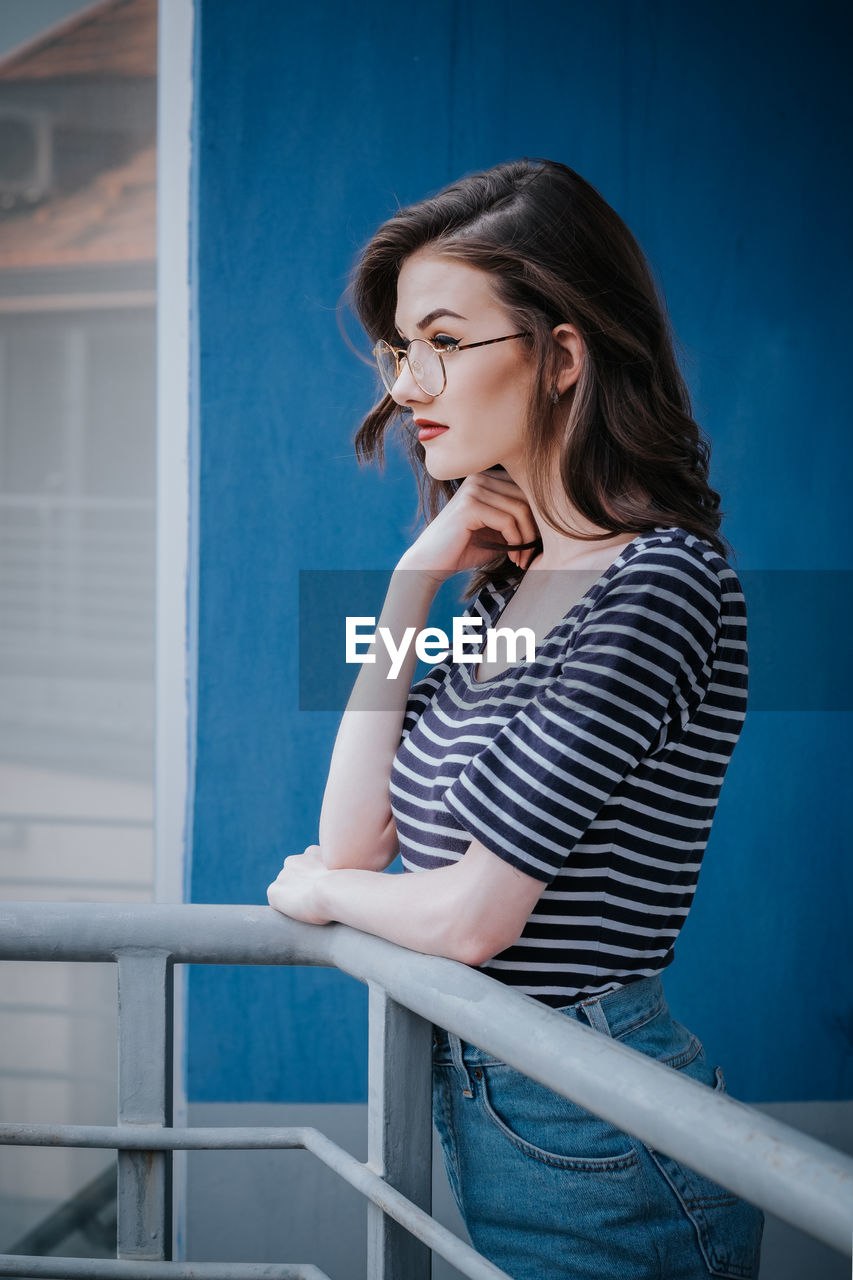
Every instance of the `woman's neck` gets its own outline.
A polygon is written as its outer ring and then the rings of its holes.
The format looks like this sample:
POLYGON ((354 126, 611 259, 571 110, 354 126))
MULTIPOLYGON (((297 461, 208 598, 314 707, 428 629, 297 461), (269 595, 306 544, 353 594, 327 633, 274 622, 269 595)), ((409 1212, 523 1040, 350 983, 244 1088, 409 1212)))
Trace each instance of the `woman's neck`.
MULTIPOLYGON (((527 476, 510 473, 523 492, 539 529, 542 545, 541 553, 528 565, 528 569, 545 570, 596 568, 599 563, 609 564, 616 552, 635 538, 637 533, 616 533, 595 542, 554 529, 545 519, 533 497, 527 476)), ((551 510, 556 518, 579 534, 602 534, 607 531, 584 517, 557 486, 551 484, 551 510)))

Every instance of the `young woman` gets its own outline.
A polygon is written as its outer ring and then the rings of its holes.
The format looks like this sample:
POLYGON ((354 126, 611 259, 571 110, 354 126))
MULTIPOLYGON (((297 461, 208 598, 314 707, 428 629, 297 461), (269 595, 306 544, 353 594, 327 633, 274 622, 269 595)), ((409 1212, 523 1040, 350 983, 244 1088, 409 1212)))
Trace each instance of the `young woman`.
MULTIPOLYGON (((370 241, 357 267, 353 295, 387 391, 355 437, 360 458, 382 457, 385 432, 396 423, 408 442, 428 522, 393 572, 380 621, 399 640, 405 627, 423 628, 438 586, 451 575, 473 570, 471 617, 536 634, 534 659, 484 650, 474 663, 446 658, 412 689, 414 646, 394 681, 382 646, 360 674, 337 735, 320 821, 319 844, 288 860, 268 893, 272 907, 307 922, 341 921, 410 948, 462 961, 716 1089, 725 1085, 695 1036, 671 1018, 660 983, 691 902, 722 781, 744 719, 748 681, 744 599, 720 534, 719 496, 708 484, 709 447, 693 419, 660 299, 640 248, 620 218, 588 183, 560 163, 519 161, 475 175, 393 216, 370 241), (381 875, 400 850, 408 875, 381 875)), ((763 1215, 725 1190, 437 1027, 434 1042, 434 1112, 450 1183, 474 1246, 518 1280, 698 1280, 709 1275, 744 1280, 756 1276, 763 1215)))

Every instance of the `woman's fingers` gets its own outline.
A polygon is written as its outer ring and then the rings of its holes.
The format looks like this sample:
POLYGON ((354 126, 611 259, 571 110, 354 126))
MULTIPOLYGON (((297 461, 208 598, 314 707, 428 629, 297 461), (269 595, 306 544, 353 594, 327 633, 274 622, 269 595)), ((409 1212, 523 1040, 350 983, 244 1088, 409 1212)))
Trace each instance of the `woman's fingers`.
POLYGON ((520 487, 505 474, 486 472, 468 478, 465 483, 470 483, 470 491, 478 493, 489 506, 510 510, 515 516, 520 535, 518 542, 532 542, 536 540, 539 532, 530 507, 520 487))
POLYGON ((490 530, 500 533, 507 544, 521 543, 526 540, 523 534, 516 513, 478 499, 472 510, 479 524, 480 529, 490 530))
MULTIPOLYGON (((523 499, 497 494, 491 491, 474 494, 473 489, 468 500, 481 522, 482 527, 492 528, 499 532, 508 544, 534 543, 538 536, 538 530, 529 507, 523 499)), ((533 555, 533 548, 506 553, 520 568, 533 555)))
MULTIPOLYGON (((510 478, 498 473, 478 473, 465 478, 448 502, 422 533, 401 563, 401 567, 412 567, 437 576, 439 581, 457 572, 475 568, 491 559, 498 548, 492 539, 485 538, 483 530, 490 530, 510 546, 536 542, 538 533, 534 517, 521 489, 510 478)), ((525 553, 507 551, 520 568, 529 560, 525 553)))

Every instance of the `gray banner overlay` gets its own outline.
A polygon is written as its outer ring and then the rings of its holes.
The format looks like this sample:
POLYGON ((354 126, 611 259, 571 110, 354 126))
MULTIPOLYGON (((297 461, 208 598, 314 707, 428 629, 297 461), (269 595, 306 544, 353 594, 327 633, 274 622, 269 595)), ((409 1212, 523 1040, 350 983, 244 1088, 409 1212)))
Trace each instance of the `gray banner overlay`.
MULTIPOLYGON (((853 709, 853 680, 848 637, 853 609, 853 570, 737 570, 747 607, 749 670, 748 711, 848 711, 853 709)), ((342 711, 347 704, 357 677, 364 671, 370 673, 361 692, 359 708, 381 710, 398 703, 393 681, 385 673, 394 660, 381 636, 369 645, 368 638, 377 628, 392 571, 364 570, 302 570, 299 574, 299 709, 306 711, 342 711), (377 654, 377 663, 368 666, 347 661, 347 635, 351 641, 350 653, 377 654)), ((464 594, 470 575, 460 574, 446 582, 437 595, 425 626, 444 630, 451 648, 454 617, 461 618, 467 606, 464 594)), ((552 572, 553 590, 565 596, 570 608, 600 575, 573 569, 552 572)), ((428 659, 417 663, 414 679, 421 679, 438 660, 436 636, 420 640, 428 659)), ((486 628, 470 632, 463 651, 474 655, 484 648, 486 628)), ((403 636, 393 636, 391 644, 398 651, 403 636)), ((497 655, 503 660, 506 651, 498 639, 497 655)), ((518 648, 519 662, 525 657, 523 641, 518 648)))

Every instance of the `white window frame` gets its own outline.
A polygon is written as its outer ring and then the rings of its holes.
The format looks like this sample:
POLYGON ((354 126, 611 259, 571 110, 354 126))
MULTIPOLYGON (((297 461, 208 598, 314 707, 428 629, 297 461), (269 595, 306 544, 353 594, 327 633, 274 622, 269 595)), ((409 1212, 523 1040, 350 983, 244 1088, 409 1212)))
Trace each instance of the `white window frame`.
MULTIPOLYGON (((160 0, 158 20, 157 256, 157 530, 156 555, 154 895, 156 902, 182 902, 189 882, 192 841, 192 803, 195 767, 195 697, 197 638, 197 498, 194 492, 198 442, 195 364, 197 359, 195 290, 197 276, 191 258, 193 82, 195 0, 160 0)), ((186 1124, 185 1061, 185 989, 183 965, 175 968, 175 1124, 186 1124)), ((175 1209, 174 1258, 184 1258, 186 1187, 185 1154, 176 1152, 174 1164, 175 1209)))

